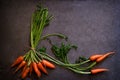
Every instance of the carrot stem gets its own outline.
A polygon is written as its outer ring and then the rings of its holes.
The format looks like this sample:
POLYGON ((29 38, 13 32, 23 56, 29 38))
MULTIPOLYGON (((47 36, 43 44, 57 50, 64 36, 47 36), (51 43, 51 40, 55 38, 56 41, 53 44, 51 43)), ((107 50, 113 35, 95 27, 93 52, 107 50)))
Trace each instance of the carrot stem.
POLYGON ((82 74, 91 74, 91 72, 86 72, 74 69, 70 67, 67 68, 71 70, 74 72, 82 74))

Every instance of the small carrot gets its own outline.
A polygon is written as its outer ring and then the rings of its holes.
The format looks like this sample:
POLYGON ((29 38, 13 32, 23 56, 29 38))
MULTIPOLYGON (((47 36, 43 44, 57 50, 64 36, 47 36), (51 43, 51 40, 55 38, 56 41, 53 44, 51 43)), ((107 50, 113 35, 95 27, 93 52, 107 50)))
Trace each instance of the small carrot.
POLYGON ((41 72, 40 72, 36 63, 34 61, 32 64, 34 70, 38 77, 42 76, 41 75, 41 72))
POLYGON ((108 69, 104 69, 102 68, 100 69, 93 69, 91 70, 91 74, 96 74, 102 72, 108 71, 108 69))
POLYGON ((46 74, 48 74, 47 70, 44 68, 41 62, 38 62, 37 67, 38 65, 38 68, 46 74))
POLYGON ((25 66, 26 65, 26 61, 23 60, 20 65, 19 65, 15 71, 16 72, 21 68, 25 66))
POLYGON ((105 54, 97 59, 96 62, 100 62, 110 55, 116 52, 109 52, 105 54))
POLYGON ((30 75, 31 75, 33 70, 32 63, 30 65, 30 75))
POLYGON ((102 56, 102 55, 97 54, 95 55, 90 56, 89 60, 90 59, 92 61, 94 61, 98 58, 102 56))
POLYGON ((12 67, 16 66, 17 65, 23 61, 24 57, 23 56, 19 56, 13 63, 11 66, 12 67))
POLYGON ((26 64, 23 68, 23 69, 21 73, 22 74, 23 74, 25 70, 28 66, 26 64))
POLYGON ((30 69, 31 68, 27 67, 22 74, 22 79, 24 79, 28 74, 30 69))
POLYGON ((55 67, 55 65, 54 65, 50 62, 46 60, 42 60, 41 63, 45 66, 49 68, 54 69, 55 67))

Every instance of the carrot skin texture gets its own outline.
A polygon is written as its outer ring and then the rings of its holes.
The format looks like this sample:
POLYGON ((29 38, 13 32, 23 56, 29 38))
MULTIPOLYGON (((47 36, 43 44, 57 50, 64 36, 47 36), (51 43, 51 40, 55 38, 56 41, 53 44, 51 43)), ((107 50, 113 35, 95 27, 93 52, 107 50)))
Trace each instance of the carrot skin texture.
POLYGON ((95 74, 103 72, 108 71, 108 69, 92 69, 91 72, 91 74, 95 74))
POLYGON ((31 68, 27 67, 22 74, 22 79, 26 78, 27 74, 28 75, 30 69, 31 68))
POLYGON ((49 68, 54 69, 55 67, 55 65, 54 65, 50 62, 46 60, 42 60, 41 63, 45 66, 49 68))
POLYGON ((33 68, 38 77, 42 76, 41 75, 41 72, 40 72, 36 63, 34 62, 33 63, 32 62, 33 68))
POLYGON ((92 61, 94 61, 103 55, 96 54, 96 55, 89 56, 91 57, 89 59, 92 61))
POLYGON ((17 65, 23 61, 24 59, 24 57, 23 56, 19 56, 13 63, 11 66, 12 67, 13 67, 17 65))
POLYGON ((46 74, 48 74, 47 70, 44 68, 41 62, 37 62, 39 63, 37 65, 40 70, 46 74))
POLYGON ((25 66, 26 65, 26 61, 22 61, 15 71, 16 72, 21 68, 25 66))
POLYGON ((97 59, 96 62, 101 62, 102 61, 110 55, 116 52, 109 52, 105 54, 97 59))

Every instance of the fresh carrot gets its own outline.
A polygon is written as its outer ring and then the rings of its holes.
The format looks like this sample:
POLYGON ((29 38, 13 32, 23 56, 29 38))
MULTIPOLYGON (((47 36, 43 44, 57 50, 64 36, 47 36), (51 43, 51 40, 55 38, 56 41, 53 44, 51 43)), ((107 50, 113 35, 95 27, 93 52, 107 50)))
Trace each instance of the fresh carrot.
POLYGON ((26 61, 23 60, 20 64, 15 71, 16 72, 21 68, 25 66, 26 65, 26 61))
POLYGON ((94 61, 98 58, 102 56, 102 55, 97 54, 95 55, 90 56, 89 60, 90 59, 92 61, 94 61))
POLYGON ((19 56, 13 63, 11 66, 12 67, 13 67, 17 65, 23 61, 24 59, 24 57, 23 56, 19 56))
POLYGON ((96 62, 100 62, 110 55, 116 52, 109 52, 105 54, 97 59, 96 62))
POLYGON ((40 72, 36 63, 34 61, 32 64, 34 70, 38 77, 42 76, 41 75, 41 72, 40 72))
POLYGON ((54 69, 55 67, 55 65, 50 62, 46 60, 42 60, 41 63, 45 66, 49 68, 54 69))
POLYGON ((91 70, 91 74, 96 74, 102 72, 108 71, 108 69, 104 69, 102 68, 100 69, 93 69, 91 70))
POLYGON ((48 74, 47 70, 44 68, 41 62, 38 62, 37 67, 38 65, 38 68, 46 74, 48 74))
POLYGON ((33 70, 32 63, 30 65, 30 75, 31 75, 33 70))
POLYGON ((26 78, 27 74, 28 75, 30 69, 31 68, 27 67, 22 74, 22 79, 26 78))
POLYGON ((22 74, 23 74, 25 70, 28 66, 26 64, 23 68, 23 69, 21 73, 22 74))

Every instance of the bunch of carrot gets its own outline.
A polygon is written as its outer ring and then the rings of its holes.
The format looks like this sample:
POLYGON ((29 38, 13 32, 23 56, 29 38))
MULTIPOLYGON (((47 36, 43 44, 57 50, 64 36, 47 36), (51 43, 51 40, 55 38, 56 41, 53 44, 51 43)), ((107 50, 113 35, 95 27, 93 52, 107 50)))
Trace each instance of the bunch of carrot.
POLYGON ((46 59, 48 58, 43 58, 42 54, 41 56, 38 56, 37 54, 38 52, 36 50, 38 45, 40 41, 45 39, 50 36, 57 36, 63 38, 67 38, 64 35, 56 33, 52 34, 48 34, 44 36, 40 36, 42 35, 42 32, 45 26, 47 26, 49 24, 49 20, 50 21, 52 16, 49 16, 48 11, 49 10, 38 5, 36 10, 35 11, 32 16, 31 23, 30 41, 30 45, 31 43, 30 47, 31 47, 29 51, 23 56, 18 57, 13 63, 11 66, 12 67, 18 66, 15 71, 14 73, 21 69, 23 69, 21 75, 22 78, 24 79, 28 74, 32 74, 32 72, 35 72, 38 77, 42 76, 41 75, 41 71, 45 73, 45 74, 49 74, 48 73, 46 69, 46 67, 53 69, 55 68, 55 65, 54 65, 50 62, 46 59))
MULTIPOLYGON (((48 25, 51 19, 51 16, 49 16, 48 11, 48 9, 40 7, 39 5, 38 7, 35 11, 32 16, 31 23, 30 41, 30 47, 31 47, 29 51, 23 56, 19 56, 13 63, 11 66, 12 67, 18 66, 17 67, 15 71, 15 73, 20 70, 22 69, 21 76, 23 79, 27 77, 27 75, 31 75, 34 71, 39 78, 41 75, 41 71, 46 74, 48 74, 48 72, 46 68, 49 68, 54 69, 55 67, 55 65, 50 62, 52 62, 60 66, 62 66, 68 69, 69 69, 74 72, 82 74, 95 74, 101 72, 108 71, 108 69, 92 69, 96 64, 97 63, 101 62, 103 60, 111 54, 115 53, 113 52, 109 52, 105 54, 101 55, 97 54, 98 55, 93 55, 88 59, 82 62, 78 63, 73 63, 73 64, 63 60, 64 62, 61 61, 54 58, 46 53, 41 51, 42 52, 38 52, 37 49, 37 47, 39 43, 40 42, 45 39, 46 39, 51 36, 58 36, 58 37, 66 39, 67 37, 65 35, 56 33, 52 34, 48 34, 44 36, 42 36, 42 32, 44 28, 44 27, 48 25), (89 62, 93 62, 88 67, 80 68, 82 67, 80 66, 89 62), (87 72, 86 71, 86 70, 91 70, 87 72), (66 62, 68 63, 65 63, 66 62)), ((66 59, 68 58, 66 57, 65 57, 66 59)), ((66 52, 68 52, 67 50, 66 52)), ((67 56, 66 54, 65 56, 67 56)))
POLYGON ((26 78, 26 77, 29 73, 31 76, 32 72, 35 72, 38 77, 42 76, 41 75, 41 71, 46 74, 48 74, 48 72, 46 68, 54 69, 55 67, 56 66, 47 60, 43 59, 38 59, 38 61, 36 57, 35 59, 35 56, 30 57, 32 58, 28 58, 26 57, 32 55, 30 54, 31 55, 27 54, 24 56, 20 56, 15 60, 11 66, 12 67, 18 66, 17 67, 14 73, 15 73, 19 70, 22 69, 21 76, 23 79, 26 78))

